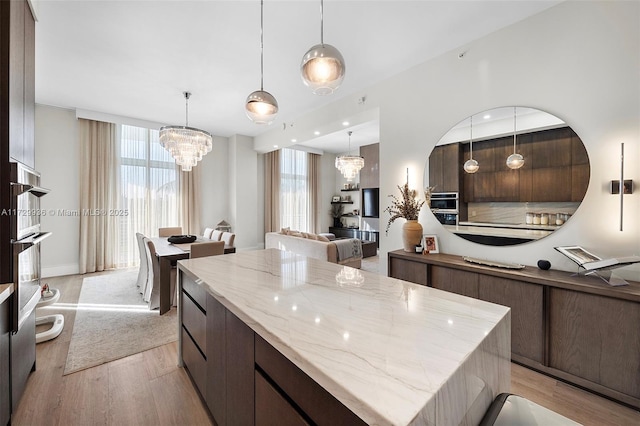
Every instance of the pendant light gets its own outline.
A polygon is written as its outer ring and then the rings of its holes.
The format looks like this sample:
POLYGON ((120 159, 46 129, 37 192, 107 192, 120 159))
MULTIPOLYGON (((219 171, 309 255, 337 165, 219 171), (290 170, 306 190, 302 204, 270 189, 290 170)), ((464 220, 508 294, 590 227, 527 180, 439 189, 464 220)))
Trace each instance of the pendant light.
POLYGON ((261 86, 260 90, 252 92, 246 99, 245 110, 247 115, 250 120, 257 124, 271 124, 275 119, 279 109, 275 97, 268 92, 264 91, 263 86, 264 63, 263 56, 263 0, 261 0, 261 30, 260 34, 261 62, 261 86))
POLYGON ((350 156, 350 142, 352 131, 348 131, 349 139, 349 150, 346 155, 337 157, 335 161, 335 167, 342 173, 345 178, 349 181, 353 180, 358 173, 364 166, 364 158, 360 156, 350 156))
POLYGON ((479 165, 477 161, 473 159, 473 153, 472 130, 472 115, 470 118, 470 159, 465 162, 463 167, 465 171, 466 172, 470 174, 476 173, 479 169, 479 165))
POLYGON ((307 51, 303 57, 301 65, 301 73, 304 84, 311 88, 312 92, 317 95, 329 95, 339 88, 345 76, 345 63, 341 54, 334 46, 324 43, 323 32, 323 0, 321 0, 321 39, 320 44, 314 45, 307 51))
POLYGON ((506 161, 506 165, 511 169, 518 169, 524 165, 524 159, 522 155, 516 153, 516 107, 514 107, 514 134, 513 139, 514 149, 514 153, 509 156, 506 161))
POLYGON ((211 151, 212 147, 212 137, 210 133, 196 128, 188 127, 188 101, 191 95, 191 92, 182 92, 185 98, 186 120, 185 126, 165 126, 160 129, 159 134, 160 145, 169 151, 183 171, 191 171, 193 166, 196 166, 205 154, 211 151))

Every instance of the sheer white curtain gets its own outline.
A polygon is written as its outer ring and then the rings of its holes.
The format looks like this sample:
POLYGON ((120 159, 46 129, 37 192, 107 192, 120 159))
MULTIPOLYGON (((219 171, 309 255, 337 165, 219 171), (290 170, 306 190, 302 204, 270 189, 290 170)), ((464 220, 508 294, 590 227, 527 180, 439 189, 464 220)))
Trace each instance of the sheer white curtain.
POLYGON ((139 232, 149 237, 158 235, 158 227, 181 226, 180 203, 180 195, 178 179, 178 169, 173 158, 159 143, 157 130, 125 125, 121 125, 118 152, 119 163, 118 172, 118 180, 120 185, 118 210, 123 214, 119 217, 118 236, 118 267, 133 266, 139 264, 139 255, 135 233, 139 232))
POLYGON ((308 181, 309 177, 309 159, 306 152, 287 148, 281 150, 280 167, 280 223, 281 227, 288 227, 292 229, 307 232, 315 232, 315 220, 310 219, 316 214, 312 209, 313 205, 312 201, 314 198, 311 193, 308 181))

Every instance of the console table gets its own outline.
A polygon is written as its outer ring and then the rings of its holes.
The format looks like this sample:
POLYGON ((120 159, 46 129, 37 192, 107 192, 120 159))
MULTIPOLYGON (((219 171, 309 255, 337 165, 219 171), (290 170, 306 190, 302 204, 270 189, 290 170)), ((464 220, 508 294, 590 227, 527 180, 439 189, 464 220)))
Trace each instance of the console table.
POLYGON ((415 254, 397 250, 388 253, 388 276, 508 306, 512 309, 512 360, 531 368, 590 390, 640 410, 640 303, 640 282, 631 282, 628 286, 610 287, 597 277, 575 276, 568 272, 552 270, 545 271, 531 266, 518 270, 491 267, 468 263, 461 256, 444 254, 415 254))

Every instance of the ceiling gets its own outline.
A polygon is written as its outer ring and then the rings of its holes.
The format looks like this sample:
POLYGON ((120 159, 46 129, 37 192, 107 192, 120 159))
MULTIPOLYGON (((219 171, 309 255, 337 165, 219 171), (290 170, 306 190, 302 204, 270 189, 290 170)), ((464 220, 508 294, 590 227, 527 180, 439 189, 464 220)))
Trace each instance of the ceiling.
MULTIPOLYGON (((185 124, 184 90, 193 92, 189 104, 189 125, 226 137, 236 134, 255 136, 271 128, 251 123, 244 113, 244 103, 248 94, 260 88, 260 3, 256 0, 219 1, 213 0, 191 1, 97 1, 54 1, 34 0, 38 22, 36 26, 36 103, 81 109, 176 125, 185 124)), ((299 72, 300 61, 307 50, 320 41, 320 2, 316 0, 279 1, 266 0, 264 6, 264 88, 277 98, 281 112, 272 126, 281 125, 347 95, 361 91, 382 80, 453 49, 462 48, 469 42, 549 8, 561 1, 417 1, 326 0, 324 6, 324 41, 337 47, 345 58, 347 71, 343 85, 334 95, 321 97, 314 95, 302 83, 299 72)), ((346 152, 348 141, 346 130, 304 144, 332 152, 346 152)), ((378 142, 377 121, 353 129, 352 147, 378 142)))

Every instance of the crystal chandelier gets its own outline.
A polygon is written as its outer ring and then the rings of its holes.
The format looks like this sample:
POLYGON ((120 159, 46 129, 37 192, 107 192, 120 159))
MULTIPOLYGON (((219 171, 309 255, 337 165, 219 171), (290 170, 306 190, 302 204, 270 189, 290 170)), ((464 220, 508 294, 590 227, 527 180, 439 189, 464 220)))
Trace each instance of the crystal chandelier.
POLYGON ((514 132, 513 139, 514 153, 509 156, 506 161, 506 165, 511 169, 518 169, 524 165, 524 159, 522 155, 516 153, 516 107, 514 107, 514 132))
POLYGON ((246 98, 245 109, 247 115, 250 120, 257 124, 271 124, 275 119, 279 109, 277 101, 273 95, 263 89, 264 60, 263 47, 263 1, 261 0, 261 70, 261 89, 253 92, 246 98))
POLYGON ((301 66, 301 73, 304 84, 311 88, 312 92, 317 95, 329 95, 339 88, 345 76, 345 62, 340 52, 333 46, 328 44, 324 44, 323 37, 323 0, 321 0, 321 43, 313 46, 304 54, 301 66))
POLYGON ((336 168, 340 170, 344 177, 349 181, 353 180, 358 173, 364 166, 364 158, 360 156, 354 156, 350 155, 350 142, 352 131, 348 131, 349 139, 349 150, 346 155, 337 157, 335 163, 336 168))
POLYGON ((212 150, 212 137, 210 133, 196 128, 188 127, 188 101, 191 95, 191 92, 183 92, 186 102, 186 122, 185 126, 165 126, 160 129, 159 136, 160 144, 163 148, 167 149, 175 160, 177 165, 181 166, 183 171, 191 171, 194 166, 201 160, 204 155, 212 150))

